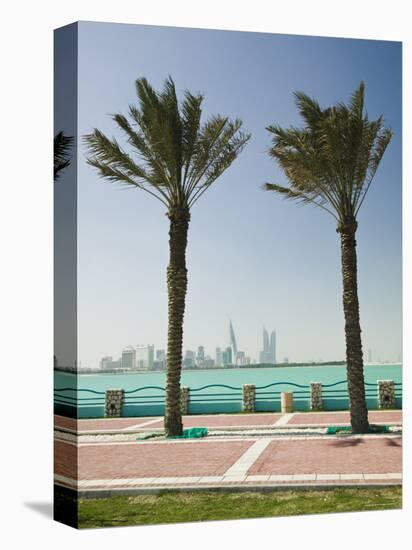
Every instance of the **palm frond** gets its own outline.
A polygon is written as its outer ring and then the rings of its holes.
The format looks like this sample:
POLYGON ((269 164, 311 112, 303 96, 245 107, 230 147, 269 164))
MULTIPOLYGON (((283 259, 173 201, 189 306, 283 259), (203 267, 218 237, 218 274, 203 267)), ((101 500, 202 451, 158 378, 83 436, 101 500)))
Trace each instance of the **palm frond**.
POLYGON ((168 196, 163 190, 152 181, 151 176, 143 167, 135 163, 131 156, 121 148, 116 139, 109 139, 100 130, 96 129, 92 133, 84 136, 84 140, 93 156, 87 159, 88 164, 97 169, 102 177, 114 182, 115 181, 142 189, 157 197, 158 199, 167 204, 168 196), (154 188, 149 190, 147 184, 151 185, 154 188))
POLYGON ((322 110, 319 104, 315 99, 311 98, 306 94, 299 91, 294 92, 295 102, 296 105, 300 114, 304 120, 308 128, 315 130, 322 116, 322 110))
POLYGON ((198 137, 202 112, 201 106, 203 101, 203 96, 199 94, 197 95, 192 95, 187 89, 184 93, 185 97, 181 107, 181 115, 183 128, 182 135, 182 157, 184 168, 183 185, 185 186, 188 172, 193 156, 196 151, 198 137))
POLYGON ((282 186, 276 184, 270 183, 265 183, 263 188, 267 191, 272 191, 282 195, 284 199, 294 200, 302 204, 306 204, 311 203, 317 206, 331 214, 336 220, 337 218, 333 211, 325 206, 326 202, 320 197, 315 197, 309 193, 305 193, 305 191, 282 186))
POLYGON ((63 170, 70 165, 71 159, 69 152, 74 141, 74 137, 71 136, 67 136, 61 131, 55 135, 54 140, 54 181, 57 181, 62 171, 63 170))
POLYGON ((333 214, 339 220, 356 217, 392 135, 391 131, 384 128, 382 116, 371 122, 364 110, 364 84, 362 81, 347 105, 341 102, 322 110, 317 101, 301 92, 295 92, 295 102, 304 121, 304 128, 283 128, 277 125, 271 125, 266 128, 272 134, 272 146, 268 153, 281 167, 290 185, 289 188, 277 186, 267 188, 289 198, 303 202, 311 202, 333 214))
POLYGON ((216 116, 210 118, 200 130, 196 150, 193 156, 193 164, 188 174, 189 185, 188 190, 188 196, 192 198, 191 204, 195 203, 198 196, 202 189, 211 185, 232 163, 237 157, 250 138, 250 134, 246 134, 241 131, 242 122, 238 119, 232 122, 226 117, 216 116))
POLYGON ((240 153, 251 136, 241 131, 242 122, 237 119, 233 121, 219 115, 210 117, 202 126, 201 121, 203 96, 185 91, 183 101, 179 104, 173 79, 169 77, 165 82, 162 90, 158 93, 144 77, 135 82, 138 105, 130 105, 128 115, 115 114, 111 117, 125 137, 127 148, 121 146, 115 138, 110 139, 97 129, 84 137, 89 153, 88 163, 96 169, 103 178, 145 190, 163 202, 169 210, 175 208, 190 208, 210 185, 230 166, 240 153))

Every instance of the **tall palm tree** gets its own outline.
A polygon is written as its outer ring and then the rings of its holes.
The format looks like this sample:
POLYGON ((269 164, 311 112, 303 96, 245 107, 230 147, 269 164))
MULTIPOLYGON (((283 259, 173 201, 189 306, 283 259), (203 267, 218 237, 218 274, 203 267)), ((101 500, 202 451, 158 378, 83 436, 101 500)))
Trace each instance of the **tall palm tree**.
POLYGON ((216 115, 201 123, 203 96, 185 91, 183 100, 179 105, 173 80, 168 77, 161 92, 156 92, 145 78, 136 80, 136 91, 139 102, 138 106, 129 106, 129 117, 118 114, 111 116, 127 138, 128 150, 121 147, 115 138, 110 139, 97 129, 85 137, 90 155, 87 162, 96 169, 103 178, 143 190, 159 200, 164 206, 170 222, 169 238, 170 256, 167 272, 168 302, 168 329, 165 428, 167 435, 179 435, 183 432, 180 408, 180 383, 182 360, 183 325, 187 284, 186 254, 188 231, 192 207, 219 176, 228 168, 241 152, 251 135, 241 132, 242 121, 238 119, 232 121, 227 117, 216 115))
POLYGON ((65 136, 63 132, 61 131, 55 135, 54 140, 54 182, 58 179, 62 170, 69 166, 71 159, 69 155, 69 151, 73 142, 73 136, 65 136))
POLYGON ((368 415, 364 387, 363 360, 357 282, 357 268, 356 237, 358 214, 388 144, 392 136, 391 130, 384 127, 382 116, 372 122, 364 111, 364 85, 362 81, 347 105, 342 103, 323 110, 317 101, 300 92, 295 93, 296 106, 305 123, 303 128, 292 127, 284 129, 274 124, 266 128, 272 135, 272 146, 268 154, 278 162, 290 185, 286 187, 270 183, 264 185, 267 190, 282 194, 285 198, 316 205, 335 218, 341 244, 341 262, 343 282, 343 304, 345 323, 347 373, 350 407, 351 425, 354 432, 362 433, 369 430, 368 415))

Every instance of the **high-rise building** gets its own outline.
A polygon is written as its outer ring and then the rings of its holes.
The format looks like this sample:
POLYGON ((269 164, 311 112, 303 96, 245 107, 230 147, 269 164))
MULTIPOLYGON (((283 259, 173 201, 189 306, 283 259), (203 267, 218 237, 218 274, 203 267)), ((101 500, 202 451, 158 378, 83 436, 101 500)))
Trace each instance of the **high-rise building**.
POLYGON ((100 368, 107 371, 109 370, 113 370, 121 368, 122 364, 120 359, 115 361, 114 362, 112 356, 106 356, 101 359, 100 364, 100 368))
POLYGON ((196 363, 198 367, 203 367, 204 365, 205 355, 204 346, 200 346, 198 347, 197 358, 196 363))
POLYGON ((232 352, 232 358, 236 361, 238 351, 236 339, 233 327, 231 320, 230 321, 229 331, 230 333, 230 345, 232 352))
POLYGON ((183 367, 186 368, 194 368, 196 364, 196 354, 194 351, 190 350, 186 350, 183 362, 183 367))
POLYGON ((239 365, 245 365, 246 363, 246 356, 244 351, 238 351, 237 353, 236 364, 239 365))
POLYGON ((212 368, 215 366, 215 362, 213 358, 212 358, 208 355, 204 358, 203 368, 212 368))
POLYGON ((149 370, 151 370, 153 369, 154 359, 154 354, 155 350, 154 345, 148 345, 149 363, 149 370))
POLYGON ((222 366, 223 364, 222 352, 220 347, 217 347, 216 349, 215 362, 216 366, 222 366))
POLYGON ((227 347, 222 353, 222 362, 224 366, 227 365, 232 365, 232 349, 231 347, 227 347))
POLYGON ((136 367, 136 351, 132 346, 128 346, 123 349, 122 354, 121 362, 122 366, 123 369, 127 369, 134 370, 136 367))
POLYGON ((263 349, 260 353, 259 357, 260 359, 260 363, 271 364, 276 364, 276 332, 272 331, 270 338, 268 332, 265 327, 263 330, 263 349))
POLYGON ((161 371, 165 370, 166 366, 166 365, 165 361, 163 361, 155 359, 153 363, 153 367, 152 370, 157 371, 161 371))
POLYGON ((270 362, 274 364, 276 364, 276 332, 274 331, 273 330, 270 337, 269 348, 270 356, 271 360, 270 362))
POLYGON ((138 344, 135 351, 136 355, 136 369, 141 370, 152 370, 154 362, 154 345, 140 345, 138 344))
POLYGON ((166 354, 165 350, 161 349, 160 350, 156 350, 154 362, 153 360, 153 370, 165 370, 167 361, 166 360, 166 354))
POLYGON ((108 369, 107 368, 108 363, 111 363, 113 360, 112 356, 104 356, 100 361, 100 368, 104 370, 104 369, 108 369))
POLYGON ((269 351, 269 335, 267 330, 265 329, 267 328, 263 328, 263 351, 265 352, 269 351))
POLYGON ((161 361, 166 361, 166 353, 164 349, 158 349, 160 350, 156 350, 156 360, 161 361))

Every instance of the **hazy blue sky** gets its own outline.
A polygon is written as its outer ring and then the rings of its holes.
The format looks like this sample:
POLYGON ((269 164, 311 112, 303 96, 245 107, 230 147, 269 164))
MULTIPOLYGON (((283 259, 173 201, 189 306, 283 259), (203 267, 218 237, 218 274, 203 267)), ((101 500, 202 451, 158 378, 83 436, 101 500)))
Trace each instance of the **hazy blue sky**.
MULTIPOLYGON (((204 118, 213 112, 241 118, 253 138, 240 157, 193 208, 188 249, 189 284, 185 325, 184 349, 195 349, 201 344, 212 357, 216 347, 229 345, 228 318, 232 319, 240 349, 255 359, 262 346, 262 326, 277 330, 278 360, 339 359, 344 358, 344 329, 342 307, 339 239, 333 218, 311 206, 299 207, 261 189, 265 181, 285 183, 285 178, 267 154, 271 139, 265 128, 268 124, 300 125, 292 94, 298 89, 316 97, 324 105, 347 99, 363 78, 366 84, 366 105, 371 118, 382 114, 395 133, 360 214, 358 235, 359 289, 364 349, 372 348, 373 360, 397 360, 401 351, 401 44, 392 42, 325 38, 111 24, 79 23, 79 133, 84 134, 96 127, 121 139, 108 113, 126 113, 129 104, 136 102, 134 81, 143 75, 158 89, 170 73, 180 94, 185 89, 204 92, 204 118)), ((78 254, 79 356, 82 366, 96 367, 103 354, 118 357, 126 344, 153 343, 158 348, 166 348, 167 308, 165 273, 168 257, 168 223, 162 204, 143 192, 104 182, 85 162, 85 148, 80 143, 78 174, 79 249, 78 254)))

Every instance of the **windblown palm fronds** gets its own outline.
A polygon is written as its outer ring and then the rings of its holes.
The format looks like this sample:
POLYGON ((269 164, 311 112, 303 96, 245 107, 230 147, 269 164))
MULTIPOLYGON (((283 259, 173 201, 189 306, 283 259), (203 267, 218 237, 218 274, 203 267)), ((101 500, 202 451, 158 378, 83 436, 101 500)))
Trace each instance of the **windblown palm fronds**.
POLYGON ((278 163, 283 170, 290 184, 286 187, 271 183, 266 184, 266 189, 281 193, 285 198, 315 204, 330 213, 341 224, 356 218, 371 184, 383 155, 392 136, 391 129, 384 128, 383 117, 371 122, 364 110, 364 84, 361 83, 348 104, 340 103, 333 107, 322 110, 317 101, 300 92, 295 93, 296 105, 306 125, 302 128, 290 128, 286 129, 273 125, 266 128, 272 135, 272 147, 269 153, 278 163))
POLYGON ((391 130, 384 127, 383 117, 370 121, 364 110, 364 97, 365 87, 362 81, 347 104, 341 103, 323 110, 317 101, 300 92, 295 93, 296 104, 305 125, 301 128, 291 127, 286 129, 273 125, 266 127, 272 136, 272 146, 269 153, 282 169, 289 183, 287 187, 272 183, 265 183, 266 190, 278 193, 287 199, 316 205, 334 217, 337 223, 337 230, 340 234, 346 345, 346 354, 352 430, 356 432, 366 432, 369 427, 364 385, 363 363, 357 282, 356 230, 358 226, 357 217, 392 135, 391 130))
POLYGON ((91 155, 88 160, 89 164, 95 167, 104 178, 141 189, 154 196, 164 204, 169 211, 175 208, 190 208, 210 186, 232 163, 237 157, 251 136, 241 131, 242 122, 238 119, 232 121, 228 118, 219 115, 210 117, 205 123, 201 123, 203 95, 199 94, 195 95, 186 90, 183 102, 179 105, 174 84, 171 78, 167 79, 162 93, 157 93, 145 79, 136 80, 136 90, 139 101, 139 107, 131 105, 127 117, 119 113, 111 116, 125 136, 128 148, 121 146, 116 139, 110 139, 97 129, 85 137, 91 155))

